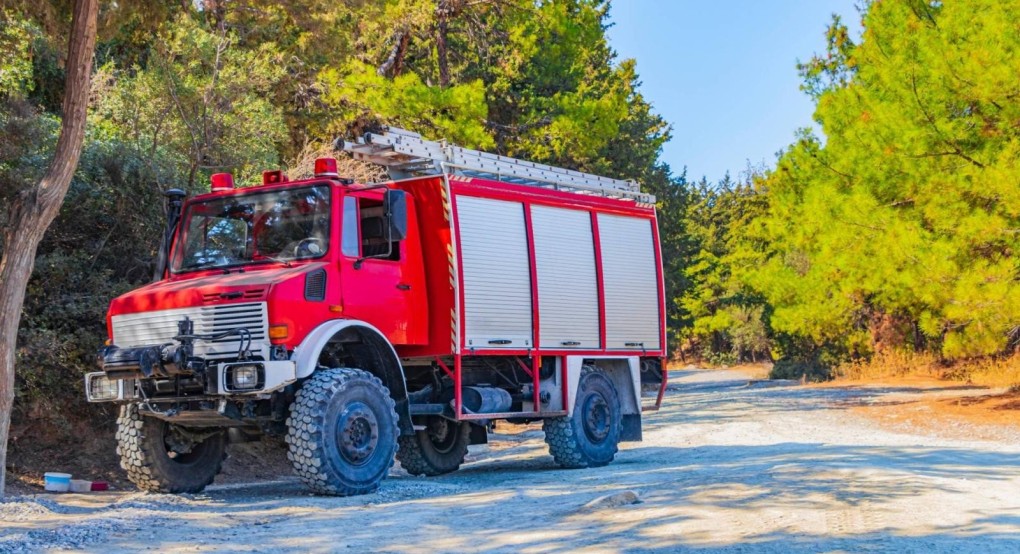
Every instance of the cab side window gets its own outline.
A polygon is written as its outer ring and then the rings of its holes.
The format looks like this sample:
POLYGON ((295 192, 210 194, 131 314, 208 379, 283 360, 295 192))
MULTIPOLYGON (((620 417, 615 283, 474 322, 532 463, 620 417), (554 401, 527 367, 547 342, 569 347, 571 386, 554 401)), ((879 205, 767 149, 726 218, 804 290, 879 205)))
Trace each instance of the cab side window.
POLYGON ((388 236, 381 200, 357 198, 349 196, 344 198, 342 253, 346 256, 382 259, 394 261, 400 261, 400 241, 393 240, 391 244, 387 240, 388 236))
POLYGON ((358 200, 350 196, 345 196, 343 206, 342 250, 343 255, 356 258, 360 256, 359 245, 360 245, 359 228, 360 219, 358 209, 358 200))

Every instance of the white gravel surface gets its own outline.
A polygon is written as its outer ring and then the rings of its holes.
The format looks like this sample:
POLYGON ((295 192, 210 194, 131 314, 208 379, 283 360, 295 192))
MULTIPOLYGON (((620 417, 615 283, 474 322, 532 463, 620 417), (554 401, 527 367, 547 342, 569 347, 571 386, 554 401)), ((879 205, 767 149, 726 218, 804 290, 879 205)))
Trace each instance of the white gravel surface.
POLYGON ((602 469, 557 470, 546 452, 540 430, 498 436, 457 473, 433 479, 413 478, 397 469, 378 494, 352 498, 311 497, 293 477, 267 483, 213 487, 201 495, 174 496, 115 493, 19 496, 0 504, 0 552, 85 550, 101 552, 172 551, 247 552, 559 552, 573 550, 598 552, 1020 552, 1020 442, 1008 431, 1001 441, 980 441, 911 429, 887 431, 845 408, 916 393, 908 389, 854 389, 802 387, 794 382, 751 382, 743 373, 720 371, 675 371, 663 411, 646 416, 644 443, 625 443, 615 463, 602 469), (603 497, 629 499, 624 503, 595 501, 603 497))

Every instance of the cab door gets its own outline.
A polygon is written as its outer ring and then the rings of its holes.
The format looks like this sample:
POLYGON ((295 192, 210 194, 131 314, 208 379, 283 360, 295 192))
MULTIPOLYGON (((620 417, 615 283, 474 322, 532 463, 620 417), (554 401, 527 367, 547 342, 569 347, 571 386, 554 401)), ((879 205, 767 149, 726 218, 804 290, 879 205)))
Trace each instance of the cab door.
POLYGON ((427 344, 427 302, 422 261, 413 199, 408 196, 408 233, 404 240, 388 241, 387 225, 383 213, 382 190, 350 192, 343 197, 341 239, 341 287, 344 317, 366 321, 376 327, 395 345, 427 344))

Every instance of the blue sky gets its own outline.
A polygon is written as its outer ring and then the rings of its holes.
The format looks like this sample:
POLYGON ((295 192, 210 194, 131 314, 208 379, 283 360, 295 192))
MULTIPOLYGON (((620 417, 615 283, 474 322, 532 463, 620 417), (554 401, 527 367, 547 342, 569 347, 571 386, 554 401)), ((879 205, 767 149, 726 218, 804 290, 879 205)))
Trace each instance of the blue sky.
POLYGON ((838 13, 854 30, 860 21, 853 0, 711 0, 615 0, 612 5, 609 38, 621 58, 636 58, 642 92, 658 113, 673 125, 673 140, 664 147, 662 157, 678 174, 686 165, 690 181, 706 176, 711 182, 721 179, 727 171, 736 178, 751 164, 774 166, 775 153, 792 142, 796 129, 812 125, 813 103, 800 89, 796 61, 809 59, 813 53, 825 51, 824 33, 832 13, 838 13))

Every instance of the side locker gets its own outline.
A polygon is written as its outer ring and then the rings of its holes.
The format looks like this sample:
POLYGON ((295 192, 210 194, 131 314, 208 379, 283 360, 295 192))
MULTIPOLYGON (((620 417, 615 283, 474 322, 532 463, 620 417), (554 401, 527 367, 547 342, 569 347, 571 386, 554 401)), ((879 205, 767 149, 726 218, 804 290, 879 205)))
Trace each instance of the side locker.
POLYGON ((540 327, 540 347, 546 349, 596 349, 600 348, 598 286, 596 274, 595 254, 590 211, 533 205, 531 211, 537 271, 540 327))
POLYGON ((532 347, 533 323, 530 265, 523 203, 457 195, 456 201, 459 230, 459 244, 463 275, 465 321, 464 326, 466 349, 519 349, 532 347))
POLYGON ((653 219, 599 213, 598 218, 605 295, 606 349, 656 350, 660 348, 660 333, 659 292, 655 251, 652 229, 653 219))

